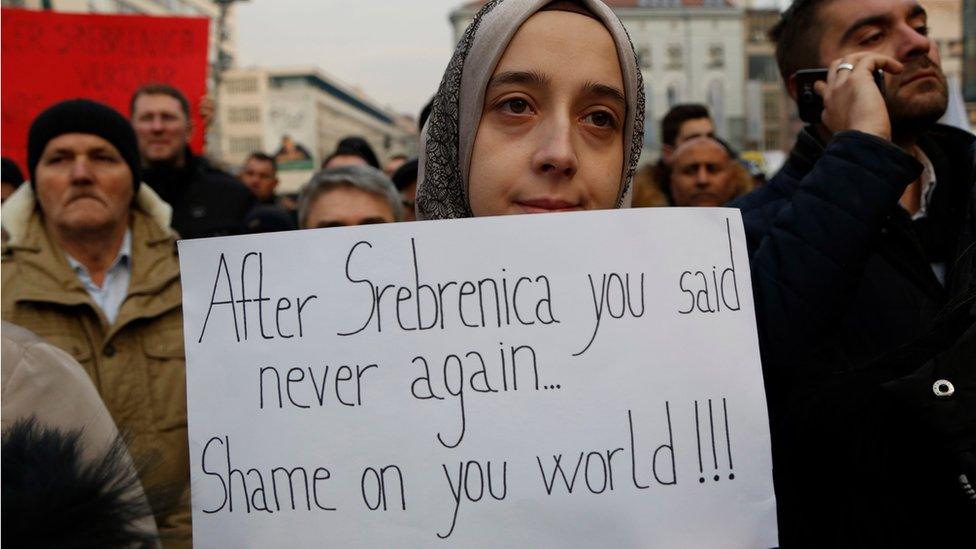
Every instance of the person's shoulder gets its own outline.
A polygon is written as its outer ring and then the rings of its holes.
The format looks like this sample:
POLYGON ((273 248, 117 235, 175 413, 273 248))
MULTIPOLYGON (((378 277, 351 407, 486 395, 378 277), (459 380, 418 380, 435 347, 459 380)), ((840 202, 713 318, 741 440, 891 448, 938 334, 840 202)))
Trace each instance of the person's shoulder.
POLYGON ((778 213, 786 204, 790 198, 791 190, 795 189, 797 178, 788 165, 781 170, 763 186, 731 202, 729 206, 739 208, 742 214, 745 229, 750 242, 755 238, 759 238, 769 230, 778 213))
POLYGON ((764 185, 734 200, 729 206, 738 208, 742 211, 744 216, 750 213, 761 212, 784 202, 789 199, 790 189, 794 188, 799 178, 798 174, 794 174, 790 166, 786 165, 764 185))
POLYGON ((938 141, 952 141, 960 143, 966 146, 971 146, 976 143, 976 134, 956 127, 943 124, 935 124, 933 127, 926 135, 938 141))
POLYGON ((216 182, 227 183, 240 183, 230 173, 215 164, 205 157, 196 157, 196 161, 199 173, 209 180, 216 182))
POLYGON ((249 195, 253 194, 248 187, 228 172, 218 167, 208 163, 204 169, 204 174, 209 184, 215 184, 220 185, 228 192, 238 193, 242 195, 249 195))
POLYGON ((971 163, 976 161, 976 135, 966 130, 942 124, 936 124, 930 131, 925 133, 919 145, 923 150, 933 146, 937 147, 952 160, 962 162, 967 161, 971 163))
POLYGON ((222 201, 230 200, 244 202, 250 205, 254 200, 253 193, 249 188, 228 172, 215 165, 204 157, 195 157, 198 167, 198 172, 203 179, 208 191, 213 191, 220 196, 222 201))

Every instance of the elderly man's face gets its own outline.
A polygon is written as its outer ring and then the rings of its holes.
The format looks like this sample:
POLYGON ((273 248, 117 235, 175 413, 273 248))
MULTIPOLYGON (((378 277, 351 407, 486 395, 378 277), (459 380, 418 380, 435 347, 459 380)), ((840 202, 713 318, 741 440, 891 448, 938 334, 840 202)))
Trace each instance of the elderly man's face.
POLYGON ((133 105, 132 123, 136 133, 143 162, 149 164, 183 163, 185 151, 192 129, 190 121, 176 98, 163 94, 143 94, 138 97, 133 105))
POLYGON ((720 144, 709 138, 698 138, 687 142, 676 150, 673 156, 673 161, 670 184, 675 206, 697 206, 701 207, 720 206, 732 199, 735 192, 735 181, 732 161, 727 152, 720 144))
POLYGON ((47 223, 52 224, 62 231, 85 232, 108 230, 128 223, 130 205, 133 198, 133 183, 131 171, 119 152, 112 144, 100 137, 91 134, 71 133, 59 136, 48 142, 41 156, 34 175, 39 203, 47 223))
POLYGON ((362 225, 395 222, 395 215, 388 201, 382 196, 350 186, 331 189, 318 195, 310 207, 304 223, 303 228, 320 228, 362 225))

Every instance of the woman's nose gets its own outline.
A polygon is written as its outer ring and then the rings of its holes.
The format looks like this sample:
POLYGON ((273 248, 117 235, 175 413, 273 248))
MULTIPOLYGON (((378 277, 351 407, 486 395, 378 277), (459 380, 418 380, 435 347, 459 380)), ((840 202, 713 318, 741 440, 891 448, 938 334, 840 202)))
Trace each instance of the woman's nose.
POLYGON ((543 174, 569 178, 576 174, 578 167, 578 160, 572 134, 572 123, 567 117, 551 121, 539 129, 539 140, 536 151, 533 157, 533 168, 543 174))

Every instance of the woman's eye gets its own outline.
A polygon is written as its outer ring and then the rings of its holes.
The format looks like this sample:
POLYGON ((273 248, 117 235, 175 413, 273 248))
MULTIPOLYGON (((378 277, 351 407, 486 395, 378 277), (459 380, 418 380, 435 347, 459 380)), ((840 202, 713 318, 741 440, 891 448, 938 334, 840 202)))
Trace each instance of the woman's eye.
POLYGON ((613 127, 615 122, 612 115, 604 111, 598 111, 587 115, 586 120, 591 124, 598 127, 603 128, 613 127))
POLYGON ((504 104, 511 113, 518 114, 524 114, 528 109, 528 102, 522 99, 517 98, 506 101, 504 104))

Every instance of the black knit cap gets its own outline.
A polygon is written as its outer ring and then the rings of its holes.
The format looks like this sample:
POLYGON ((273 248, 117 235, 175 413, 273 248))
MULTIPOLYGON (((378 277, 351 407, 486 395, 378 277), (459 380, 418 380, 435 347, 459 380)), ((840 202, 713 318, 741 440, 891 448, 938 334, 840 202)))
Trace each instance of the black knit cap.
POLYGON ((24 180, 22 173, 16 163, 11 159, 7 157, 2 157, 2 168, 0 168, 0 181, 10 184, 15 188, 19 187, 24 180))
POLYGON ((391 179, 398 190, 402 191, 409 185, 417 182, 418 176, 419 162, 417 158, 412 158, 403 164, 392 174, 391 179))
POLYGON ((136 135, 128 120, 109 106, 86 99, 73 99, 58 103, 48 108, 36 117, 30 128, 28 136, 28 168, 31 178, 31 185, 36 188, 36 167, 48 142, 59 136, 70 133, 92 134, 106 140, 116 148, 129 167, 132 174, 134 191, 137 192, 141 179, 141 163, 136 135))

